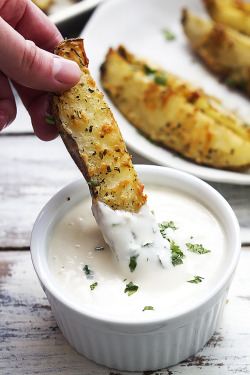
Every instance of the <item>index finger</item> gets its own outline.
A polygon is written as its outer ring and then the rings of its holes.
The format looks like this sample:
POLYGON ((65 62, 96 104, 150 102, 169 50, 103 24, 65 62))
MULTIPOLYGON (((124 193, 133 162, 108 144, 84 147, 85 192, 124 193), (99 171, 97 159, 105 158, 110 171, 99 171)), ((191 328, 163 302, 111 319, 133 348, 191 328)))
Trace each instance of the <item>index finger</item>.
POLYGON ((18 5, 16 0, 2 0, 0 7, 0 16, 15 29, 26 39, 32 40, 36 45, 43 49, 48 51, 52 51, 57 44, 62 41, 63 37, 57 28, 41 10, 30 0, 18 0, 18 5))

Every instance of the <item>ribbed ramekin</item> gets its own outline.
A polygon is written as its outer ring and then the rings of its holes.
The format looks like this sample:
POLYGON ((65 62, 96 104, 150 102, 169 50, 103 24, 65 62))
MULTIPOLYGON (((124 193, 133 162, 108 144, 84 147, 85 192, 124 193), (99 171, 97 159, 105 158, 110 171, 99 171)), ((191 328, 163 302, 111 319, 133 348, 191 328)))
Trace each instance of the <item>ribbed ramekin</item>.
POLYGON ((65 213, 78 202, 88 196, 88 187, 84 180, 75 181, 57 193, 47 204, 38 216, 33 229, 31 241, 31 252, 33 264, 41 284, 47 296, 59 327, 67 340, 77 351, 95 362, 117 370, 138 371, 156 370, 176 364, 193 355, 206 344, 215 331, 223 311, 227 295, 237 264, 241 247, 239 226, 233 210, 221 195, 206 183, 186 173, 164 167, 141 165, 137 165, 136 169, 141 183, 169 187, 189 195, 207 207, 218 219, 222 224, 225 233, 227 244, 227 260, 223 266, 220 278, 204 295, 187 308, 175 314, 157 317, 149 316, 143 320, 130 318, 110 317, 92 310, 86 306, 80 306, 68 298, 57 286, 48 266, 48 253, 51 237, 56 224, 65 213), (70 195, 70 202, 66 199, 70 195))

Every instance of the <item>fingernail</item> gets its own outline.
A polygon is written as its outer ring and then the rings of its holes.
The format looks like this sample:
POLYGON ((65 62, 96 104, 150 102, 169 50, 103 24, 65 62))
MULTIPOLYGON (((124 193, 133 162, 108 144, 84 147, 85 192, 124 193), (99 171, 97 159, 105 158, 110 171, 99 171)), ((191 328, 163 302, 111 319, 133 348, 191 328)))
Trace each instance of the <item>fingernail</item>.
POLYGON ((53 67, 53 73, 54 77, 57 81, 61 83, 70 84, 70 83, 75 84, 79 81, 81 74, 81 72, 79 66, 75 62, 61 58, 54 58, 53 67))

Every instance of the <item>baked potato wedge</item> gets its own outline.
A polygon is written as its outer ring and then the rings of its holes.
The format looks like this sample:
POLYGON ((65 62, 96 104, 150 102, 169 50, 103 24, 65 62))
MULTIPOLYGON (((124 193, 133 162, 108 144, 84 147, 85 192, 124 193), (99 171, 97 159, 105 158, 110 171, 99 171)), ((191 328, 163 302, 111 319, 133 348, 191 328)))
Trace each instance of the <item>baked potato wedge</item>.
POLYGON ((224 24, 233 28, 244 34, 250 36, 250 3, 246 1, 238 0, 202 0, 205 6, 212 19, 216 22, 224 24))
POLYGON ((184 31, 192 48, 204 61, 211 70, 221 76, 224 81, 231 87, 238 88, 250 95, 250 37, 246 36, 235 30, 227 26, 208 20, 203 19, 189 12, 188 10, 184 9, 182 16, 182 23, 184 31))
POLYGON ((47 12, 49 8, 53 1, 54 0, 32 0, 35 4, 36 5, 42 10, 45 12, 47 12))
POLYGON ((118 209, 133 212, 138 212, 141 207, 146 201, 146 197, 143 193, 143 186, 139 181, 118 126, 109 107, 104 99, 103 95, 96 86, 95 82, 91 76, 88 67, 88 59, 85 53, 83 40, 79 38, 65 40, 57 46, 54 52, 55 54, 78 63, 82 73, 81 78, 77 85, 69 90, 50 94, 51 104, 53 116, 61 136, 69 152, 89 185, 90 191, 95 202, 99 201, 104 203, 114 210, 118 209))
POLYGON ((139 130, 153 141, 177 152, 198 163, 220 168, 236 170, 247 169, 250 165, 250 127, 234 114, 222 106, 219 101, 207 95, 200 89, 194 88, 188 83, 152 64, 144 60, 138 60, 121 45, 117 50, 111 48, 108 52, 105 60, 101 67, 101 83, 114 103, 129 121, 139 130))

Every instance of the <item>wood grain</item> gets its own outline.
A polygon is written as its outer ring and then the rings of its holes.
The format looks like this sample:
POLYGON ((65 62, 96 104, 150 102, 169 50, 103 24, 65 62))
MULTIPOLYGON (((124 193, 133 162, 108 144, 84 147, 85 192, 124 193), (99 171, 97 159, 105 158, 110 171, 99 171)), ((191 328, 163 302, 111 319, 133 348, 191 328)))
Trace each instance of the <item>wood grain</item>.
MULTIPOLYGON (((35 219, 42 208, 53 195, 64 186, 74 180, 82 177, 74 163, 71 159, 60 139, 50 142, 43 142, 39 140, 33 135, 0 135, 0 248, 27 248, 29 245, 30 235, 35 219)), ((244 186, 228 184, 214 183, 210 183, 228 200, 235 212, 241 225, 243 244, 250 244, 250 186, 244 186)), ((153 164, 144 158, 133 153, 133 163, 144 163, 153 164)))
POLYGON ((9 247, 21 248, 29 246, 31 232, 35 219, 42 208, 51 197, 66 184, 78 178, 82 177, 59 138, 52 142, 43 142, 39 140, 33 135, 27 135, 25 136, 0 136, 0 202, 1 207, 0 212, 0 248, 9 247))
MULTIPOLYGON (((42 142, 32 134, 17 135, 0 135, 0 323, 0 375, 48 374, 123 375, 127 373, 102 367, 81 356, 72 349, 60 333, 46 297, 41 288, 33 269, 29 251, 16 251, 29 248, 30 236, 35 219, 44 205, 57 191, 70 182, 82 176, 66 151, 60 139, 48 143, 42 142), (3 251, 7 249, 15 249, 15 251, 3 251)), ((244 247, 237 272, 230 291, 221 323, 209 343, 196 355, 176 366, 154 372, 147 372, 142 375, 197 375, 212 375, 250 373, 250 321, 249 317, 250 305, 250 275, 249 271, 250 257, 250 248, 244 247)), ((242 233, 245 233, 244 243, 250 243, 250 187, 214 183, 212 184, 229 202, 235 211, 241 225, 242 233)), ((146 159, 134 154, 133 163, 146 163, 146 159)))
MULTIPOLYGON (((125 375, 129 373, 110 369, 91 362, 71 348, 63 337, 58 328, 47 299, 39 283, 32 265, 29 251, 0 251, 0 298, 1 302, 0 351, 0 371, 1 375, 65 374, 70 375, 79 374, 92 375, 125 375)), ((250 301, 250 275, 249 271, 250 257, 250 248, 243 248, 238 268, 228 296, 228 302, 225 307, 224 313, 218 329, 206 346, 194 356, 176 366, 154 372, 146 372, 142 375, 195 375, 250 374, 250 321, 249 317, 250 301)), ((130 372, 131 375, 142 374, 138 372, 130 372)))

